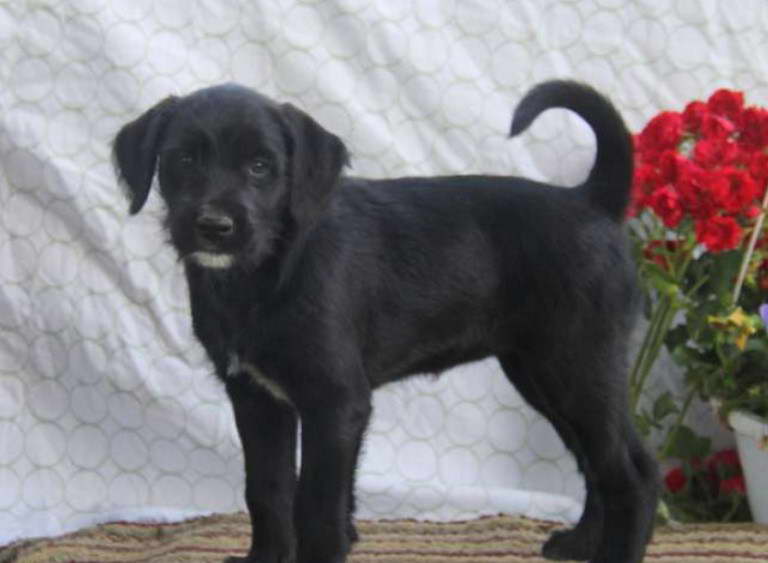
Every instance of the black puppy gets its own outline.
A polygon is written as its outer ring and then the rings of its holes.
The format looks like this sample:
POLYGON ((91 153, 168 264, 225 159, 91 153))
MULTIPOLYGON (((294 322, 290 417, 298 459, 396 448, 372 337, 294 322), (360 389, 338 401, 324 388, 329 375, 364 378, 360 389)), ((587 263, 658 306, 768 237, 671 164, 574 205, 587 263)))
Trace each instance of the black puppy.
POLYGON ((475 176, 372 180, 340 176, 348 158, 344 144, 303 112, 236 85, 219 86, 164 100, 121 129, 114 142, 115 167, 130 199, 131 214, 143 208, 157 167, 171 241, 186 267, 194 327, 230 397, 244 451, 247 504, 252 522, 253 543, 248 556, 229 560, 266 563, 342 563, 357 535, 352 523, 354 475, 361 442, 370 414, 373 388, 415 373, 438 372, 460 363, 496 355, 508 377, 531 405, 547 417, 578 460, 588 488, 585 512, 575 529, 555 534, 544 547, 545 557, 609 563, 641 562, 650 535, 657 496, 656 464, 640 443, 629 416, 625 362, 637 299, 635 275, 621 225, 632 177, 632 145, 625 126, 611 103, 587 86, 561 80, 541 84, 526 95, 515 113, 510 134, 523 132, 540 112, 552 107, 571 108, 591 125, 597 138, 597 159, 584 185, 568 190, 520 178, 475 176), (296 478, 297 420, 301 420, 302 465, 296 478))

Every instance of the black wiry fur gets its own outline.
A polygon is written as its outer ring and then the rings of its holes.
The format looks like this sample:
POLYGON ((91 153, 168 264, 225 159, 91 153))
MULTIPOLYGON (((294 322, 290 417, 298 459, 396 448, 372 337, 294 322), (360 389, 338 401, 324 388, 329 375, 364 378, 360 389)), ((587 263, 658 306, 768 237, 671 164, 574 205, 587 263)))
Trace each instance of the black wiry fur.
POLYGON ((463 362, 494 356, 525 399, 548 418, 576 457, 587 482, 586 510, 575 529, 555 534, 544 546, 545 557, 608 563, 636 563, 643 558, 656 505, 656 465, 638 440, 628 413, 625 359, 636 303, 635 276, 621 225, 632 173, 631 142, 622 121, 610 103, 587 86, 555 80, 536 87, 521 101, 510 132, 521 133, 539 113, 551 107, 571 108, 585 119, 597 134, 597 159, 585 184, 570 190, 515 177, 463 176, 377 180, 341 176, 348 155, 343 143, 294 106, 280 105, 241 86, 218 86, 164 101, 121 130, 113 144, 117 170, 130 195, 133 214, 144 205, 156 165, 172 243, 185 263, 195 332, 211 358, 231 400, 245 455, 247 499, 254 539, 246 561, 265 563, 343 563, 356 536, 352 522, 354 473, 374 387, 415 373, 438 372, 463 362), (294 455, 298 417, 302 422, 302 466, 297 480, 294 455))

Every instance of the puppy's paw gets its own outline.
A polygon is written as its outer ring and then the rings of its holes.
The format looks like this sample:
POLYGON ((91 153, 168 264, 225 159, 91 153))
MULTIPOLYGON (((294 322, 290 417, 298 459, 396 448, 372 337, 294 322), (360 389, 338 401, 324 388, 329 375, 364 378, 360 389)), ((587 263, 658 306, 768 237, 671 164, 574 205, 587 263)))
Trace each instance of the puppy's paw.
POLYGON ((590 561, 597 550, 597 546, 591 540, 590 536, 582 530, 578 528, 554 531, 542 548, 542 553, 543 557, 552 560, 564 561, 568 560, 573 561, 590 561))

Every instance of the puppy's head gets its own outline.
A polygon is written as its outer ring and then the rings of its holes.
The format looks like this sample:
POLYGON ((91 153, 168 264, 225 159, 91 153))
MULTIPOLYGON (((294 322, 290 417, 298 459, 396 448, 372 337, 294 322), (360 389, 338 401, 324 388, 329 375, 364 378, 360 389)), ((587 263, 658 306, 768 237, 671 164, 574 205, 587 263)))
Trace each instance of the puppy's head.
POLYGON ((166 98, 120 130, 113 143, 113 158, 117 174, 130 200, 130 213, 138 213, 146 201, 154 176, 158 175, 160 192, 167 209, 166 223, 172 243, 181 258, 206 268, 223 269, 237 264, 249 267, 257 266, 315 223, 322 214, 348 157, 343 143, 303 112, 288 104, 280 105, 244 87, 225 85, 200 90, 187 96, 166 98))

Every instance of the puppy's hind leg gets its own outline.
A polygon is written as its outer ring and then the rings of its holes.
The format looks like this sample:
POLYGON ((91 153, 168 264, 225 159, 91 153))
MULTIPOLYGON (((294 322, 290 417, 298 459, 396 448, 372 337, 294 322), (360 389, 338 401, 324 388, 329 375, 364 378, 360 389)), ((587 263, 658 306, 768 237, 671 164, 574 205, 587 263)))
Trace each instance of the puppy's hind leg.
POLYGON ((596 431, 597 419, 587 421, 580 431, 595 436, 587 446, 588 456, 595 471, 604 502, 605 519, 601 544, 596 555, 591 559, 592 563, 612 563, 618 561, 633 563, 641 562, 652 535, 658 497, 657 473, 655 460, 647 453, 636 434, 626 410, 622 415, 602 424, 616 424, 619 432, 596 431))
POLYGON ((560 438, 576 459, 579 469, 585 477, 586 487, 585 507, 575 528, 555 531, 543 546, 542 553, 545 558, 553 560, 568 560, 587 561, 596 553, 601 537, 604 517, 599 493, 582 446, 573 428, 549 403, 545 390, 538 385, 536 376, 520 363, 514 355, 509 355, 498 357, 505 374, 529 405, 545 417, 553 426, 560 438))
MULTIPOLYGON (((351 546, 360 539, 355 524, 354 519, 357 506, 355 492, 355 480, 354 473, 348 484, 349 489, 348 496, 349 494, 348 512, 347 535, 351 546)), ((353 457, 356 461, 353 470, 356 469, 357 461, 359 460, 363 442, 363 436, 361 436, 357 444, 353 457)), ((363 430, 364 435, 365 430, 363 430)))
MULTIPOLYGON (((633 427, 629 412, 622 346, 604 334, 603 347, 571 347, 568 362, 554 358, 540 360, 538 364, 529 362, 525 366, 535 366, 536 388, 542 390, 554 420, 562 420, 572 432, 572 437, 565 441, 578 443, 584 459, 588 489, 593 488, 597 492, 602 514, 602 532, 596 549, 589 559, 592 563, 639 563, 642 559, 651 534, 657 499, 655 461, 645 450, 633 427)), ((582 520, 589 515, 586 509, 582 520)))

